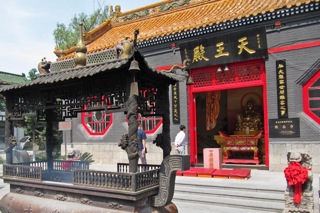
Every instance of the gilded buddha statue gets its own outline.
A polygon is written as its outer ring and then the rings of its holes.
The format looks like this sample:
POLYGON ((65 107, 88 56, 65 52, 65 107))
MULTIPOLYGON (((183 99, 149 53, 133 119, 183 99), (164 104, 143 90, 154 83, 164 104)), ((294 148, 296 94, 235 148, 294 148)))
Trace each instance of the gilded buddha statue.
POLYGON ((254 104, 250 101, 248 101, 246 105, 245 110, 241 113, 236 115, 236 120, 237 122, 236 127, 236 131, 247 131, 245 132, 253 131, 257 131, 262 130, 262 117, 259 113, 254 110, 254 104))

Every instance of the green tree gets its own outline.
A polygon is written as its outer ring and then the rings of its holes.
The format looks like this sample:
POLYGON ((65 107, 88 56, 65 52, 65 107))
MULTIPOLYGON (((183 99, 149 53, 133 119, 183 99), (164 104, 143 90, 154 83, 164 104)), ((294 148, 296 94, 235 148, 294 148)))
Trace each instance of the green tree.
POLYGON ((69 24, 68 27, 63 23, 57 23, 56 30, 55 28, 53 34, 57 49, 58 48, 61 50, 65 50, 73 46, 75 46, 78 41, 79 33, 79 23, 82 22, 84 26, 84 31, 89 31, 93 29, 101 24, 108 18, 108 14, 109 8, 108 6, 103 7, 105 8, 101 8, 94 11, 93 14, 89 15, 82 13, 74 15, 69 24))
POLYGON ((33 80, 37 78, 38 70, 36 68, 32 68, 28 73, 27 79, 29 80, 33 80))
POLYGON ((41 136, 45 135, 45 127, 43 123, 39 123, 37 120, 37 119, 36 115, 29 115, 24 117, 24 125, 23 123, 24 131, 25 135, 30 136, 31 136, 31 140, 34 146, 36 144, 43 148, 44 147, 42 138, 44 138, 41 136))
MULTIPOLYGON (((24 131, 25 135, 30 136, 33 145, 38 145, 41 150, 45 150, 46 140, 46 123, 42 121, 42 122, 38 121, 36 115, 29 115, 24 117, 24 121, 22 125, 24 127, 24 131)), ((58 123, 54 121, 53 130, 53 142, 54 156, 55 158, 60 157, 61 153, 60 152, 60 148, 63 141, 62 136, 62 131, 58 131, 58 123)))

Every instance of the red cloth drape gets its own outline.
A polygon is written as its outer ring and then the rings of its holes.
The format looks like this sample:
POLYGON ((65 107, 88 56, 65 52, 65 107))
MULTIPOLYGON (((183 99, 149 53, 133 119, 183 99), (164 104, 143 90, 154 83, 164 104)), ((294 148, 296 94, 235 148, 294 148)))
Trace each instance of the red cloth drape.
POLYGON ((308 178, 308 169, 301 166, 301 164, 297 162, 291 162, 288 167, 284 170, 285 177, 287 181, 289 186, 294 186, 294 202, 299 205, 301 203, 302 189, 302 185, 308 178))

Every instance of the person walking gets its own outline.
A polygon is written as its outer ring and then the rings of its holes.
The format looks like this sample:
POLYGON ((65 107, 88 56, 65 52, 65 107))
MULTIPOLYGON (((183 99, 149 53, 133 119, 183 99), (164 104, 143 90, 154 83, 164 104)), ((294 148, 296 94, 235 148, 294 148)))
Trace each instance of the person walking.
POLYGON ((147 164, 146 157, 147 150, 146 145, 146 138, 147 140, 146 134, 142 127, 142 123, 140 122, 138 122, 138 128, 137 132, 138 142, 138 152, 141 163, 142 164, 147 164))
POLYGON ((176 135, 175 139, 175 143, 176 149, 179 155, 180 154, 185 154, 185 147, 186 143, 185 138, 186 127, 184 125, 180 125, 180 132, 176 135))

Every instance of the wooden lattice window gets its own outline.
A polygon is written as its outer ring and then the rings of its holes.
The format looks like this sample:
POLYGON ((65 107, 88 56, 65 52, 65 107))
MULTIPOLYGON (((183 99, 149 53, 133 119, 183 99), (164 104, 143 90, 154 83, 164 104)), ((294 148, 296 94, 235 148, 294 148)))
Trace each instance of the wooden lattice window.
POLYGON ((152 134, 156 132, 160 127, 162 123, 162 116, 156 115, 159 109, 161 110, 161 98, 161 94, 159 94, 159 92, 157 88, 150 87, 150 85, 144 84, 140 84, 139 97, 140 102, 139 105, 139 109, 141 113, 138 113, 138 121, 140 121, 144 130, 146 134, 152 134))
POLYGON ((82 115, 82 124, 83 126, 87 131, 90 135, 104 135, 110 127, 112 123, 112 114, 108 114, 104 112, 106 111, 96 111, 92 112, 83 112, 82 115))
POLYGON ((224 65, 213 66, 196 69, 192 72, 192 76, 194 81, 193 87, 198 88, 210 86, 216 86, 232 84, 241 83, 245 83, 257 81, 262 81, 261 76, 264 71, 264 66, 262 61, 252 61, 245 63, 239 63, 229 64, 228 66, 224 65), (228 69, 225 68, 228 67, 228 69))
POLYGON ((194 87, 200 87, 211 86, 212 84, 213 77, 213 73, 212 70, 208 69, 205 69, 201 70, 197 71, 199 72, 194 73, 193 77, 194 83, 194 87))
POLYGON ((303 104, 304 108, 304 112, 308 115, 319 124, 320 124, 320 69, 303 87, 303 98, 304 102, 303 104))
MULTIPOLYGON (((143 130, 144 130, 146 134, 151 134, 155 133, 162 124, 163 120, 162 116, 154 116, 142 117, 140 113, 138 113, 138 121, 141 122, 143 130)), ((128 123, 128 120, 127 121, 128 123)))
POLYGON ((155 116, 141 117, 140 113, 138 116, 138 120, 142 123, 143 129, 144 129, 146 134, 152 134, 157 131, 160 126, 161 126, 162 122, 162 116, 155 116))

